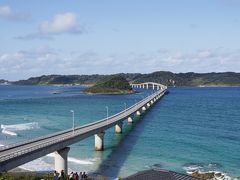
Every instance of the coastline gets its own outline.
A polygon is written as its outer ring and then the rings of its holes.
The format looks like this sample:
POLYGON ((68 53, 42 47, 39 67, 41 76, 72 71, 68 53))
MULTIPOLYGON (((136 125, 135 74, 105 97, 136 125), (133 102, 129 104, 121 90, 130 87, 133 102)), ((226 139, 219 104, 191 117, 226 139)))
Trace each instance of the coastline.
POLYGON ((139 92, 135 91, 123 93, 119 92, 112 92, 106 93, 108 92, 104 93, 97 93, 85 92, 83 91, 84 94, 91 95, 126 95, 130 94, 128 95, 133 94, 139 94, 139 92))
MULTIPOLYGON (((3 86, 50 86, 63 87, 74 86, 91 87, 95 85, 93 84, 30 84, 32 85, 24 84, 16 84, 10 83, 6 84, 2 83, 0 85, 3 86)), ((215 87, 213 88, 227 87, 225 88, 230 87, 240 87, 240 85, 197 85, 195 86, 167 86, 170 88, 208 88, 215 87)), ((100 93, 103 94, 105 93, 100 93)))

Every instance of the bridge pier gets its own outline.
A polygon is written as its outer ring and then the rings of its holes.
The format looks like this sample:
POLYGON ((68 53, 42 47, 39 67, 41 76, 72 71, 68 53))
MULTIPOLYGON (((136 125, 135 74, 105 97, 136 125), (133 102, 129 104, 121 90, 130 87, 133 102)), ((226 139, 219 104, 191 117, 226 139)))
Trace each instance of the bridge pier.
POLYGON ((123 123, 121 122, 120 122, 119 123, 115 125, 115 131, 117 134, 121 134, 122 132, 122 127, 123 123))
POLYGON ((137 112, 136 110, 136 115, 139 116, 141 115, 141 113, 139 109, 137 112))
POLYGON ((142 111, 146 111, 146 107, 144 105, 142 108, 142 111))
POLYGON ((133 123, 133 119, 130 115, 130 117, 128 117, 128 123, 133 123))
POLYGON ((63 173, 68 174, 68 162, 67 157, 68 159, 68 153, 70 149, 70 147, 66 147, 62 149, 55 152, 55 170, 60 173, 63 169, 64 171, 65 172, 63 173))
POLYGON ((150 103, 147 103, 147 107, 149 108, 151 106, 150 103))
POLYGON ((95 149, 96 151, 100 151, 104 150, 104 136, 105 132, 101 132, 97 134, 95 134, 95 149))

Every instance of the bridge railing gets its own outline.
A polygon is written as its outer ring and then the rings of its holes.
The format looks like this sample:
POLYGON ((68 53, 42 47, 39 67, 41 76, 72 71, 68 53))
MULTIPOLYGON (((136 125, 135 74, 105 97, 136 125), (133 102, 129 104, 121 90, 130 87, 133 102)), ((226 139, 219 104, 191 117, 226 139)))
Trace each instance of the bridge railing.
POLYGON ((22 150, 21 149, 12 153, 5 154, 4 156, 0 157, 0 162, 2 162, 12 158, 17 157, 21 155, 25 154, 29 152, 31 152, 38 149, 43 148, 56 143, 61 142, 70 138, 72 136, 70 135, 60 138, 53 140, 55 141, 50 141, 40 144, 39 144, 35 146, 28 147, 22 150))

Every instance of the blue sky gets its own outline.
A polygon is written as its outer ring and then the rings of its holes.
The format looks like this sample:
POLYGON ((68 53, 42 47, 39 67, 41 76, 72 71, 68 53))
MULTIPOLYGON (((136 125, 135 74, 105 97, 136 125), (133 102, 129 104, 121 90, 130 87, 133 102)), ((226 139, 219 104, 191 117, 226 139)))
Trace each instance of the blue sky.
POLYGON ((0 0, 0 79, 16 80, 46 74, 107 74, 124 72, 145 73, 162 70, 176 72, 218 72, 229 71, 240 72, 240 0, 200 0, 196 1, 190 0, 104 0, 80 0, 76 1, 62 0, 41 1, 23 0, 0 0))

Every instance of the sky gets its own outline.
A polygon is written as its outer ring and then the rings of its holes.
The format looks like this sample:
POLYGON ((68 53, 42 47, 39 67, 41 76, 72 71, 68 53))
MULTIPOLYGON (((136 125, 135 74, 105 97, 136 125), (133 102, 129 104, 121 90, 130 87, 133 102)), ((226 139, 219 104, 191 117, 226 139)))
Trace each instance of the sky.
POLYGON ((31 0, 0 0, 0 79, 17 80, 47 74, 101 74, 126 73, 150 73, 155 71, 190 72, 223 72, 227 71, 240 72, 240 0, 234 0, 144 0, 50 0, 35 1, 31 0))

